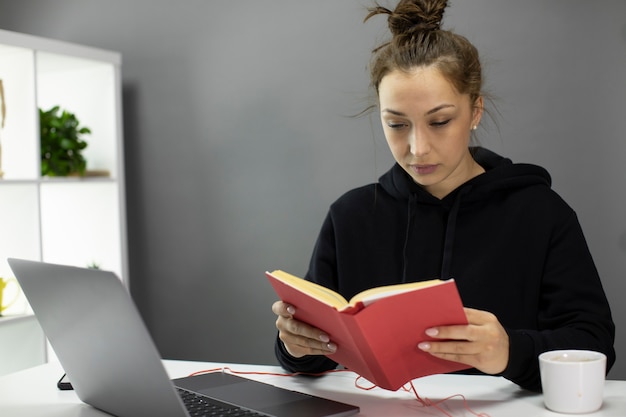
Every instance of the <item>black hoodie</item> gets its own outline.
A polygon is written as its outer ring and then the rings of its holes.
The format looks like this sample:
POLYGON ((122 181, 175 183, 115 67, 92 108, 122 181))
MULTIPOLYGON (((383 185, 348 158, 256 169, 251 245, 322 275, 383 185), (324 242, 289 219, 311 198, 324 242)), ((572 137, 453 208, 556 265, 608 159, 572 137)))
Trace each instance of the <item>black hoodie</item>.
MULTIPOLYGON (((383 285, 437 278, 455 278, 464 306, 494 313, 508 332, 510 340, 509 364, 501 375, 527 389, 541 390, 537 355, 547 350, 573 348, 596 350, 606 353, 608 369, 614 362, 614 326, 606 296, 575 213, 550 187, 551 179, 546 169, 530 164, 514 164, 509 160, 483 148, 471 148, 473 158, 487 171, 461 186, 441 200, 426 192, 397 164, 380 178, 379 182, 349 191, 332 204, 317 241, 306 278, 337 291, 348 299, 362 290, 383 285)), ((319 372, 334 368, 336 364, 325 356, 291 357, 277 339, 276 352, 280 364, 290 371, 319 372)))

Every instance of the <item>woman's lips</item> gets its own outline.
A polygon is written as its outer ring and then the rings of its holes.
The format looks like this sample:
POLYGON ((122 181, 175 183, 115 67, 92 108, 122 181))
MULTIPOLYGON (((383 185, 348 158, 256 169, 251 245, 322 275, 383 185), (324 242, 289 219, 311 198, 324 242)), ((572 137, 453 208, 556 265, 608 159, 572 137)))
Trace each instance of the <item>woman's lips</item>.
POLYGON ((427 175, 431 174, 435 172, 437 168, 437 165, 410 165, 412 171, 418 175, 427 175))

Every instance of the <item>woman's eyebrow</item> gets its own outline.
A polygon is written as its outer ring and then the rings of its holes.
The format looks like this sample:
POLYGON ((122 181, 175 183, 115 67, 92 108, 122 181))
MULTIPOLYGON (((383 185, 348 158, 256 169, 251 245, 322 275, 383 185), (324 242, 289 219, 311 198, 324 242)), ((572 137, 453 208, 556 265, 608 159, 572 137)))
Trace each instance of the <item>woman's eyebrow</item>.
POLYGON ((383 113, 390 113, 397 116, 407 116, 403 113, 392 109, 386 108, 381 111, 383 113))
MULTIPOLYGON (((429 110, 424 114, 426 115, 430 115, 435 113, 443 109, 452 107, 456 107, 455 105, 451 104, 442 104, 440 105, 435 107, 429 110)), ((381 113, 389 113, 398 116, 406 117, 406 114, 402 112, 388 108, 386 108, 381 111, 381 113)))
POLYGON ((451 104, 444 104, 437 106, 430 110, 425 113, 425 115, 429 115, 437 112, 445 108, 453 107, 457 107, 455 105, 451 104))

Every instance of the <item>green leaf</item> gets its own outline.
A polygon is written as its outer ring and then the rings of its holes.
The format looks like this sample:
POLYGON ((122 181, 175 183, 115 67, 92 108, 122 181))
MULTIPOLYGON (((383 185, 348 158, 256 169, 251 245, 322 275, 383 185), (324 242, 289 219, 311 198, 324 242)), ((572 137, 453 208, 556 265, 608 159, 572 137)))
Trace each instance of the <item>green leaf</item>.
POLYGON ((39 109, 40 127, 41 161, 41 176, 64 176, 77 173, 84 176, 87 164, 81 152, 88 146, 87 142, 82 139, 83 135, 91 134, 91 130, 87 127, 81 126, 79 121, 75 115, 65 109, 61 111, 60 106, 56 105, 46 111, 39 109))

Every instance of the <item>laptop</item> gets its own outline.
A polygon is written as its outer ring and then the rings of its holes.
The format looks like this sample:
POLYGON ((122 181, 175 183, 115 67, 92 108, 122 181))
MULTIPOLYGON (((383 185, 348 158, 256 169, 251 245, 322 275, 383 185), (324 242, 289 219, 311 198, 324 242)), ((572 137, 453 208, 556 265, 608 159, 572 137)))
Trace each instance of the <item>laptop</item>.
POLYGON ((183 403, 183 397, 192 397, 194 402, 202 405, 213 404, 218 407, 243 409, 241 416, 308 417, 350 416, 359 412, 358 407, 281 388, 223 372, 210 373, 170 380, 155 345, 125 287, 113 272, 16 259, 7 260, 80 400, 98 409, 119 417, 157 416, 170 417, 187 417, 196 415, 183 403))

